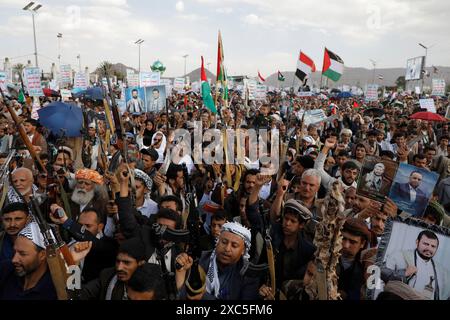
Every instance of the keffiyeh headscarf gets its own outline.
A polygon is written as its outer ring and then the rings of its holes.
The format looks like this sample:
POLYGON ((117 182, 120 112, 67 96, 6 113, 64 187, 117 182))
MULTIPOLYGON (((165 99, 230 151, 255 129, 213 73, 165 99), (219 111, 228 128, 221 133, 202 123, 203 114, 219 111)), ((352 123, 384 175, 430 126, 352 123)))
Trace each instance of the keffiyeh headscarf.
POLYGON ((19 232, 18 236, 21 236, 26 238, 33 242, 34 244, 42 249, 45 249, 46 247, 45 241, 37 223, 35 222, 30 222, 19 232))
MULTIPOLYGON (((243 239, 245 247, 243 258, 244 264, 240 271, 240 275, 243 276, 248 268, 250 255, 249 254, 250 249, 251 245, 251 231, 239 223, 235 222, 226 222, 222 227, 221 234, 224 232, 230 232, 239 236, 243 239)), ((206 288, 208 293, 213 294, 217 298, 219 297, 220 289, 220 283, 218 273, 218 268, 216 258, 216 248, 211 254, 209 266, 207 274, 206 288)))
MULTIPOLYGON (((15 189, 11 187, 8 191, 8 193, 7 195, 9 203, 14 203, 18 202, 23 203, 23 197, 18 194, 15 189)), ((32 194, 35 195, 38 190, 37 185, 36 187, 33 183, 32 188, 32 194)))
POLYGON ((149 191, 153 190, 152 189, 153 182, 151 178, 143 171, 139 169, 134 169, 135 179, 137 179, 142 180, 149 191))
POLYGON ((103 185, 104 181, 103 182, 103 177, 96 171, 89 169, 79 169, 75 174, 75 179, 78 180, 88 180, 93 182, 99 185, 103 185))

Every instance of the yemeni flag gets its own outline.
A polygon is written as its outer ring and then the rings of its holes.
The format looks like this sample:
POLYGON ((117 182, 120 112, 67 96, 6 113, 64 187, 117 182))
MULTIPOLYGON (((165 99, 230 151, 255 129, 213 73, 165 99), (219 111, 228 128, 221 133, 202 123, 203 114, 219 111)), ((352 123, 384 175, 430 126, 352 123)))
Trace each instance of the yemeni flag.
POLYGON ((201 60, 201 93, 204 105, 212 112, 215 114, 217 111, 216 106, 215 108, 213 97, 212 99, 211 91, 207 78, 204 66, 204 60, 202 55, 201 60))
POLYGON ((224 53, 221 35, 220 31, 219 30, 218 41, 218 47, 217 68, 217 73, 216 83, 219 82, 221 83, 223 90, 223 94, 222 96, 223 100, 227 101, 228 99, 228 91, 227 78, 226 71, 224 63, 224 53))
POLYGON ((283 74, 279 71, 278 72, 278 81, 282 82, 285 81, 285 78, 283 74))
POLYGON ((265 82, 265 78, 263 78, 258 69, 258 78, 260 83, 264 83, 265 82))
POLYGON ((302 52, 300 52, 299 58, 297 62, 297 67, 295 75, 303 82, 304 82, 305 78, 309 76, 311 73, 316 71, 316 68, 314 63, 312 59, 310 59, 307 55, 302 52))
POLYGON ((325 49, 323 67, 322 74, 333 81, 337 82, 339 80, 343 73, 344 69, 344 63, 342 59, 337 55, 326 48, 325 49))

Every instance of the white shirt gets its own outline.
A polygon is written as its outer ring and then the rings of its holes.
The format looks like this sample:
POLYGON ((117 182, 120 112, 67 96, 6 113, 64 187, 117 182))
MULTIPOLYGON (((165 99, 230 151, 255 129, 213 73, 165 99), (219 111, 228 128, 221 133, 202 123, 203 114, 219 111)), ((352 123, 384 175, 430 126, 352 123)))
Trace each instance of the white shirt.
POLYGON ((158 212, 158 205, 156 202, 149 198, 145 198, 143 205, 140 207, 135 208, 143 215, 147 217, 158 212))
POLYGON ((417 193, 415 189, 410 185, 409 184, 410 192, 410 200, 411 202, 415 202, 417 193))
POLYGON ((417 259, 417 263, 416 267, 417 267, 416 279, 414 282, 409 284, 418 291, 423 292, 425 288, 430 282, 430 277, 433 277, 432 285, 434 290, 433 289, 433 294, 431 299, 434 299, 435 283, 436 284, 434 271, 431 259, 427 261, 423 259, 415 252, 417 259))
MULTIPOLYGON (((172 249, 166 253, 164 257, 165 261, 165 265, 168 272, 172 271, 171 268, 172 249)), ((158 258, 157 260, 157 255, 156 250, 149 259, 147 263, 151 263, 155 264, 160 265, 158 258)))

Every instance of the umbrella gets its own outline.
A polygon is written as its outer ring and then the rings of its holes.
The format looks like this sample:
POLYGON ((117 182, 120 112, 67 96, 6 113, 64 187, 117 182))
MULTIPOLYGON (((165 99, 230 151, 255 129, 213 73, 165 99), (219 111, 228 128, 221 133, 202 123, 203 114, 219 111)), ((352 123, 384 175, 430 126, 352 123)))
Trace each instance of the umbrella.
POLYGON ((60 96, 59 92, 56 91, 49 88, 45 88, 44 87, 43 92, 46 97, 58 97, 60 96))
POLYGON ((83 121, 82 109, 75 105, 61 102, 54 102, 39 110, 38 109, 39 120, 40 124, 50 130, 55 135, 69 137, 80 137, 83 121))
POLYGON ((94 87, 90 88, 87 88, 89 89, 77 93, 73 95, 76 99, 77 98, 83 97, 84 99, 97 100, 103 100, 104 96, 103 91, 101 87, 94 87))
POLYGON ((349 92, 342 92, 338 94, 337 97, 338 98, 348 98, 352 97, 352 94, 349 92))
POLYGON ((410 116, 410 119, 417 119, 431 121, 443 122, 447 121, 446 119, 438 114, 430 112, 418 112, 410 116))
POLYGON ((370 108, 365 110, 364 110, 363 114, 366 115, 368 115, 372 113, 374 117, 380 117, 384 114, 384 110, 380 108, 370 108))

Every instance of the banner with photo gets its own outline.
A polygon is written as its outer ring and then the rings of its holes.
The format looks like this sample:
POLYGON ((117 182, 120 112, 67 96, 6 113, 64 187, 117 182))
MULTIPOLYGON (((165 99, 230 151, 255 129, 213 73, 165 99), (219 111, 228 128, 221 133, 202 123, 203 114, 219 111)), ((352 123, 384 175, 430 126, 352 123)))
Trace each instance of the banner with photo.
POLYGON ((147 87, 145 88, 146 104, 146 112, 153 112, 157 113, 160 112, 165 109, 166 105, 166 89, 165 85, 157 85, 159 86, 155 86, 147 87))
POLYGON ((137 87, 131 88, 131 87, 125 89, 125 110, 130 113, 139 113, 146 112, 146 111, 145 88, 137 87))
POLYGON ((432 172, 425 169, 416 167, 405 163, 400 163, 397 171, 388 197, 394 202, 395 202, 399 209, 415 217, 421 217, 431 197, 439 176, 436 172, 432 172))
POLYGON ((418 80, 422 79, 423 75, 422 73, 424 60, 425 56, 422 56, 413 58, 407 60, 406 72, 405 79, 406 81, 413 80, 418 80))
POLYGON ((450 300, 450 273, 448 261, 450 261, 450 230, 436 225, 431 225, 423 221, 409 218, 405 219, 399 217, 388 219, 377 251, 375 264, 367 266, 368 272, 373 274, 367 282, 367 295, 369 299, 383 300, 387 292, 394 292, 390 289, 397 288, 396 293, 401 292, 412 300, 450 300))
POLYGON ((41 84, 41 70, 37 67, 31 67, 29 68, 25 68, 24 70, 25 82, 26 83, 29 95, 33 97, 37 97, 44 96, 44 95, 41 84))

